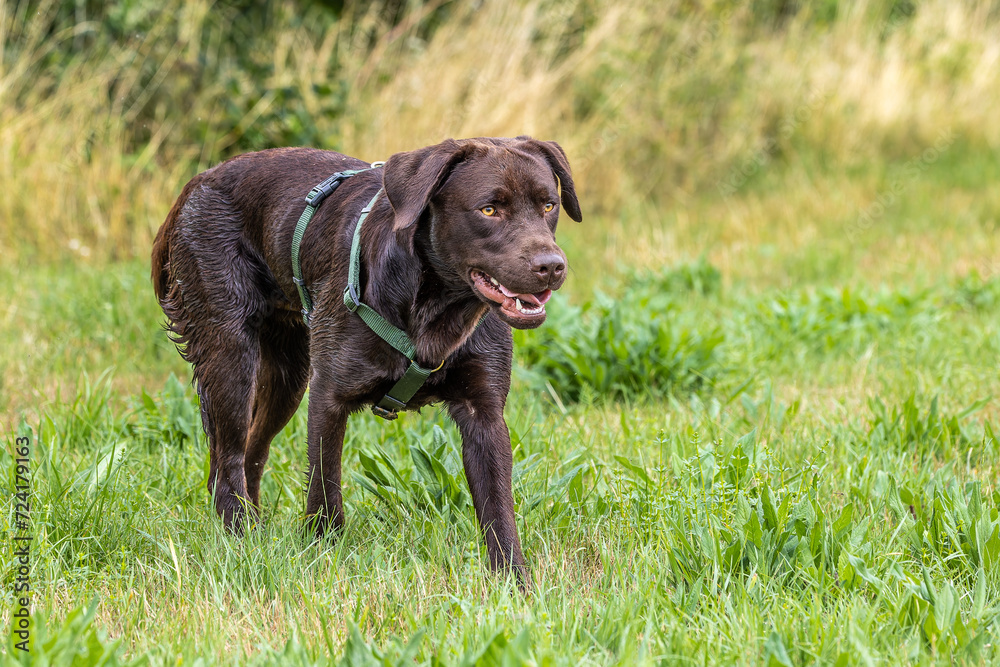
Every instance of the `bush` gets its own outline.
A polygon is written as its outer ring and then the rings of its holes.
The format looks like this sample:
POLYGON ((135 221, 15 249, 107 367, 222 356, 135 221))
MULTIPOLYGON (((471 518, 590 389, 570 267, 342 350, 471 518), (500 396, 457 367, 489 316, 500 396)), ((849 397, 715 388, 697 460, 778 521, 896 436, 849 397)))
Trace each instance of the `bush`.
POLYGON ((845 288, 814 291, 802 291, 761 303, 757 316, 757 325, 761 330, 760 339, 775 341, 775 349, 782 349, 789 340, 798 341, 816 349, 826 351, 864 348, 881 334, 900 331, 905 328, 927 327, 942 316, 940 305, 934 295, 928 292, 912 294, 882 290, 877 292, 845 288))
POLYGON ((585 392, 612 399, 693 391, 712 381, 720 369, 718 352, 725 339, 718 326, 701 323, 698 312, 683 301, 683 291, 706 292, 718 290, 718 271, 702 262, 657 275, 634 277, 616 298, 599 292, 581 307, 552 302, 548 323, 538 331, 515 331, 515 345, 529 381, 541 390, 555 393, 562 401, 578 401, 585 392))

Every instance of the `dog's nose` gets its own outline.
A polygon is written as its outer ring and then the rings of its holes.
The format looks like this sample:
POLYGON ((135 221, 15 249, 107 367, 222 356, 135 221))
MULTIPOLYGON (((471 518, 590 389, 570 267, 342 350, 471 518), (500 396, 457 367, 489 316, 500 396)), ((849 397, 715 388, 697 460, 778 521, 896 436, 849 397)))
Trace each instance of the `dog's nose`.
POLYGON ((531 270, 534 273, 541 279, 549 284, 557 283, 564 277, 566 265, 564 257, 560 254, 552 252, 538 254, 532 261, 531 270))

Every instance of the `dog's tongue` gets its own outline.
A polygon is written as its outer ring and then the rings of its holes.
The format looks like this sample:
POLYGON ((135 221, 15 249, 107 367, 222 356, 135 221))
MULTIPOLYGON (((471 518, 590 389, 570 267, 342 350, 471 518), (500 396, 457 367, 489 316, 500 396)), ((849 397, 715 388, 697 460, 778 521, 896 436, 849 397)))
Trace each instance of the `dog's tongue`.
POLYGON ((507 297, 520 299, 523 303, 537 306, 545 304, 551 296, 551 290, 547 289, 536 294, 520 294, 511 291, 501 284, 499 287, 500 291, 507 297))

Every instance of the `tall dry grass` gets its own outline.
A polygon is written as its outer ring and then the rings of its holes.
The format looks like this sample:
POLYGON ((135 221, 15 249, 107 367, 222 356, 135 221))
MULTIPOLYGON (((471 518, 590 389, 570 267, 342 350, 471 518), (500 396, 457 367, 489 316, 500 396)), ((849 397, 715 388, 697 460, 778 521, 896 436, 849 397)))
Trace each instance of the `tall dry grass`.
POLYGON ((697 11, 681 0, 634 0, 558 3, 534 0, 447 4, 444 21, 434 2, 394 26, 381 21, 378 10, 345 15, 320 32, 296 16, 296 5, 276 3, 273 23, 246 47, 266 51, 270 72, 262 78, 240 70, 212 48, 224 26, 219 7, 206 0, 170 5, 150 32, 92 49, 72 50, 66 47, 96 27, 86 22, 53 32, 44 3, 36 16, 18 15, 12 2, 0 0, 0 184, 0 260, 63 258, 75 254, 101 259, 142 255, 185 179, 235 150, 247 135, 283 121, 289 89, 305 114, 318 143, 372 160, 449 137, 530 134, 559 141, 569 153, 586 210, 612 228, 628 216, 647 218, 738 191, 762 154, 770 164, 793 165, 802 153, 818 155, 827 169, 840 170, 905 158, 931 144, 947 129, 963 142, 997 148, 1000 138, 995 109, 1000 107, 1000 22, 997 2, 918 2, 912 17, 895 18, 888 3, 871 0, 840 4, 836 17, 821 17, 807 9, 785 19, 764 18, 747 3, 712 3, 697 11), (329 82, 335 81, 343 98, 332 112, 329 82), (441 22, 426 40, 427 18, 441 22), (207 125, 197 143, 188 128, 207 125))

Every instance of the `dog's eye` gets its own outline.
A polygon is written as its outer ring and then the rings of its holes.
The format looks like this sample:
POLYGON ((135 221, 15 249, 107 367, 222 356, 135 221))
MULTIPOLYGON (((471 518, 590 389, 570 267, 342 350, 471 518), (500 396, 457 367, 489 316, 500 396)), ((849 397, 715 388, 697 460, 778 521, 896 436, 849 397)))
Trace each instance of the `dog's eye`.
POLYGON ((482 207, 480 210, 483 214, 489 217, 494 216, 496 212, 496 208, 493 206, 487 205, 489 206, 482 207))
POLYGON ((554 206, 554 203, 550 202, 545 205, 544 210, 545 212, 549 212, 553 210, 554 206))

